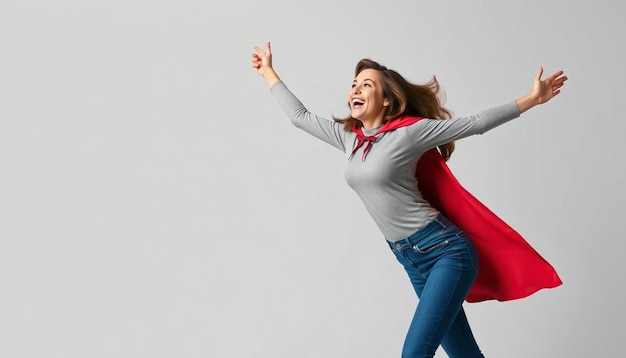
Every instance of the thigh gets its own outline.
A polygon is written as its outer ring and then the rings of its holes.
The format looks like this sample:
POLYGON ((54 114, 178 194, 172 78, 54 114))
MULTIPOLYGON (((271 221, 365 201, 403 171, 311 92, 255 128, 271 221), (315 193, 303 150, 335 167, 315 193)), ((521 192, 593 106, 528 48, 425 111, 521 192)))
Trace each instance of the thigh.
POLYGON ((414 289, 418 297, 420 297, 426 282, 426 278, 423 273, 420 272, 418 268, 414 263, 407 261, 403 254, 399 252, 392 250, 394 253, 397 259, 402 265, 405 270, 414 289))
POLYGON ((437 262, 429 273, 421 292, 419 302, 407 334, 403 351, 406 356, 427 357, 432 356, 457 318, 465 298, 475 279, 475 272, 463 269, 459 263, 451 254, 437 262))

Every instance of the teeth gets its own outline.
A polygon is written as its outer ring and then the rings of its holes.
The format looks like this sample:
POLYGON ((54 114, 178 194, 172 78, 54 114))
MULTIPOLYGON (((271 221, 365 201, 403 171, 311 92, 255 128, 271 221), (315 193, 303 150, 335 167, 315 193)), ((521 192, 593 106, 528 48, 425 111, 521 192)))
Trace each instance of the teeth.
POLYGON ((353 105, 357 105, 362 104, 360 105, 364 104, 364 101, 363 101, 359 99, 353 99, 352 101, 353 105))

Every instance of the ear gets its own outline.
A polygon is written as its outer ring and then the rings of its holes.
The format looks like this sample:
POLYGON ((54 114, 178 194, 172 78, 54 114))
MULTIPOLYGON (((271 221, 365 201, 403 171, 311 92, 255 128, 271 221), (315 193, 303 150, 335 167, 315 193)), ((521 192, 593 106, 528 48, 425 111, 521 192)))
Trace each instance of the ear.
POLYGON ((386 98, 385 97, 383 104, 385 107, 389 106, 389 100, 386 98))

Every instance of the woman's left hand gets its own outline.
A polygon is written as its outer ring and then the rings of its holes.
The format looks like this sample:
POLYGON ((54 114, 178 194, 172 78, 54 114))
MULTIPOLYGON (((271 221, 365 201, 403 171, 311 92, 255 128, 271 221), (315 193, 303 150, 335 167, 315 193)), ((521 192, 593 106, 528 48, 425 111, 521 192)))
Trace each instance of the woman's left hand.
POLYGON ((538 72, 534 80, 533 87, 530 95, 534 100, 536 104, 542 104, 547 102, 556 96, 560 93, 560 89, 564 84, 568 77, 563 75, 564 71, 558 71, 553 74, 544 80, 541 80, 541 76, 543 75, 543 67, 540 67, 538 72))

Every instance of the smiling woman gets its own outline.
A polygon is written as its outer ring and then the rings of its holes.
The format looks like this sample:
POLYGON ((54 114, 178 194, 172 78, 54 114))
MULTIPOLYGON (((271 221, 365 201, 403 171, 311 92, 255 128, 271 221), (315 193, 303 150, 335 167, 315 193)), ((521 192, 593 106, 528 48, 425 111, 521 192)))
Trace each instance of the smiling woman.
POLYGON ((383 88, 384 84, 381 72, 373 69, 364 69, 358 73, 356 78, 353 82, 349 98, 351 106, 351 116, 354 118, 360 118, 360 122, 363 128, 370 129, 379 126, 389 106, 389 100, 383 88))
POLYGON ((273 95, 294 125, 340 150, 347 156, 345 179, 352 189, 356 192, 387 241, 389 248, 404 267, 419 298, 419 302, 405 340, 402 357, 433 357, 440 344, 450 357, 470 358, 483 356, 475 340, 462 307, 463 301, 473 302, 490 299, 509 300, 525 297, 543 288, 551 288, 562 284, 555 270, 544 260, 514 231, 459 186, 443 162, 453 151, 453 141, 472 135, 484 133, 517 117, 525 111, 558 95, 567 78, 560 71, 543 80, 540 68, 530 93, 513 101, 466 117, 450 118, 450 112, 442 106, 437 96, 440 87, 435 79, 425 85, 411 84, 396 72, 365 58, 357 64, 351 90, 348 96, 351 113, 349 118, 329 120, 313 114, 292 94, 273 69, 271 48, 268 42, 264 50, 258 47, 252 57, 252 65, 266 81, 273 95))

